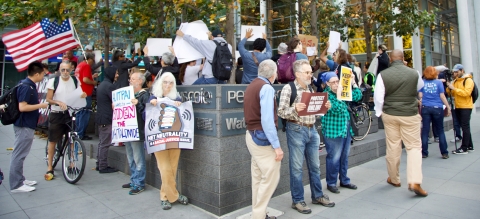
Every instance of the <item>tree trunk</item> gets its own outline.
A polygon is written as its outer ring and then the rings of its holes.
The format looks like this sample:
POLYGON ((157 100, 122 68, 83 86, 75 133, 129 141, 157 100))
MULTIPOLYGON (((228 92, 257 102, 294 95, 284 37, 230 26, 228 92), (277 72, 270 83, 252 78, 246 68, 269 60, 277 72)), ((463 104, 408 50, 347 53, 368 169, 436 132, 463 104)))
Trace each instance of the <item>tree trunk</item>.
POLYGON ((303 28, 302 21, 302 6, 301 4, 302 0, 298 0, 297 2, 298 6, 298 12, 297 10, 298 16, 298 20, 297 20, 299 28, 298 31, 299 34, 302 34, 302 26, 303 28))
POLYGON ((157 20, 156 32, 157 30, 156 37, 159 38, 163 38, 163 28, 165 20, 165 15, 166 11, 162 11, 164 10, 164 0, 158 0, 158 8, 162 10, 159 14, 156 20, 157 20))
MULTIPOLYGON (((104 66, 105 68, 109 67, 109 41, 110 29, 109 22, 111 19, 111 14, 109 9, 110 7, 109 0, 105 0, 105 6, 108 11, 107 14, 107 21, 102 21, 105 34, 104 32, 104 55, 105 59, 104 62, 104 66)), ((99 4, 97 2, 97 8, 99 4)))
POLYGON ((367 13, 366 0, 361 0, 362 16, 363 23, 364 27, 364 32, 366 45, 366 49, 367 61, 368 62, 370 63, 372 59, 371 34, 371 28, 368 19, 367 13))
POLYGON ((236 41, 234 33, 235 32, 234 15, 234 1, 228 1, 230 2, 226 2, 228 11, 227 11, 224 31, 225 33, 226 39, 225 39, 231 46, 232 44, 232 56, 234 59, 233 61, 234 65, 231 76, 229 82, 231 84, 235 84, 235 80, 236 58, 238 58, 239 57, 235 57, 236 45, 236 41))
POLYGON ((317 1, 312 0, 310 4, 311 20, 311 35, 314 36, 319 37, 318 28, 317 18, 317 14, 316 5, 317 1))

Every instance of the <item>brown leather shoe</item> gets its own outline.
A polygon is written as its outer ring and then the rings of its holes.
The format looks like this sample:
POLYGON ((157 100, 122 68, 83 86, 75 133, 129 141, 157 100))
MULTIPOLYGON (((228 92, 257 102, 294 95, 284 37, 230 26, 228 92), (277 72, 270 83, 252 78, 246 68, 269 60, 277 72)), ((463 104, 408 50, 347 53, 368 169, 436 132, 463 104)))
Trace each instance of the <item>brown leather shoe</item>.
POLYGON ((401 183, 396 184, 391 181, 390 177, 387 178, 387 183, 388 183, 395 187, 400 187, 401 185, 401 183))
POLYGON ((423 190, 420 185, 421 184, 411 184, 408 189, 411 191, 413 191, 416 195, 424 197, 428 196, 428 195, 427 191, 423 190))

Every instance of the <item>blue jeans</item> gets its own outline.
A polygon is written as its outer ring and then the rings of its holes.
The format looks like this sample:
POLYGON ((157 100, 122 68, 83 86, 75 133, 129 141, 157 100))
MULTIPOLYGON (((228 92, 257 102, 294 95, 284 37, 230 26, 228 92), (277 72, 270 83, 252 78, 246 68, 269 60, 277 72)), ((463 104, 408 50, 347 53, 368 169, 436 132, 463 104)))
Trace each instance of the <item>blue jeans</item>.
POLYGON ((451 112, 454 125, 455 138, 456 137, 457 137, 461 140, 462 139, 462 135, 460 123, 457 116, 455 112, 455 109, 452 109, 451 112))
POLYGON ((338 176, 340 179, 340 184, 345 185, 350 184, 350 179, 347 175, 348 165, 348 160, 350 149, 351 140, 350 125, 347 121, 347 135, 345 138, 341 137, 333 138, 324 138, 327 153, 326 162, 326 181, 328 186, 336 186, 338 176))
POLYGON ((289 152, 290 187, 293 202, 296 203, 304 201, 304 190, 302 181, 303 177, 303 163, 305 157, 308 170, 312 201, 323 196, 322 187, 320 179, 320 164, 318 148, 319 148, 320 140, 318 133, 315 127, 310 128, 293 123, 287 121, 286 128, 286 133, 289 152))
POLYGON ((209 84, 225 84, 225 81, 222 81, 215 78, 214 77, 210 78, 205 78, 205 76, 203 75, 195 81, 192 85, 209 84))
POLYGON ((145 187, 146 165, 145 156, 144 141, 136 141, 132 142, 124 142, 128 161, 130 169, 131 177, 130 177, 132 185, 138 186, 145 187))
MULTIPOLYGON (((76 132, 77 132, 79 137, 82 138, 86 135, 85 134, 89 121, 90 117, 90 110, 82 110, 76 114, 76 132)), ((92 96, 87 96, 86 99, 86 107, 89 109, 91 109, 92 105, 92 96)))
POLYGON ((432 122, 433 126, 432 126, 436 131, 439 138, 439 146, 441 154, 448 154, 447 145, 443 124, 444 118, 444 113, 442 107, 436 107, 422 106, 421 114, 422 118, 422 129, 421 133, 422 143, 422 155, 428 156, 428 141, 430 125, 432 122))

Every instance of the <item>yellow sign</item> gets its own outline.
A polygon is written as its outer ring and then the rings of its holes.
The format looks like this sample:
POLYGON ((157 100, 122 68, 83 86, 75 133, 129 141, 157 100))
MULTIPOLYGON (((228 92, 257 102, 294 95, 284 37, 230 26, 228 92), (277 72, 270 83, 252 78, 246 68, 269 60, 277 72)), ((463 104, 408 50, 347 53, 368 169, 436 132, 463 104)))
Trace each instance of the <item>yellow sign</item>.
POLYGON ((351 69, 347 67, 341 66, 341 76, 339 82, 339 86, 337 90, 337 99, 345 101, 352 101, 352 91, 351 82, 353 73, 351 69))

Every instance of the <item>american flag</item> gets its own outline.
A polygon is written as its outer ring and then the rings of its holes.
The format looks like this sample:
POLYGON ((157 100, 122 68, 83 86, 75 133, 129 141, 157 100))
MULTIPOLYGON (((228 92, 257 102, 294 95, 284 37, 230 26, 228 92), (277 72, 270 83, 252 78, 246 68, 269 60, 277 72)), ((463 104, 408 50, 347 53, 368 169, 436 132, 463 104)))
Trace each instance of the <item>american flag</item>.
POLYGON ((59 25, 55 22, 50 22, 49 18, 44 18, 41 22, 37 22, 23 29, 10 32, 3 35, 2 39, 8 51, 11 55, 16 68, 20 71, 27 69, 29 64, 35 61, 42 60, 56 55, 77 47, 79 45, 78 41, 74 38, 74 34, 72 28, 72 24, 70 19, 65 20, 59 25))

